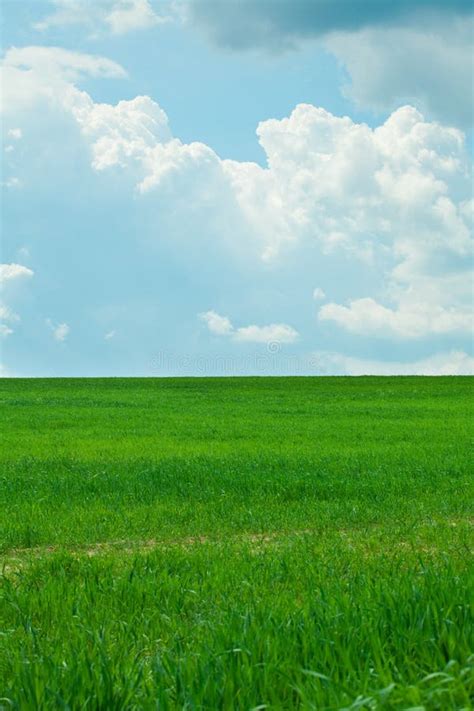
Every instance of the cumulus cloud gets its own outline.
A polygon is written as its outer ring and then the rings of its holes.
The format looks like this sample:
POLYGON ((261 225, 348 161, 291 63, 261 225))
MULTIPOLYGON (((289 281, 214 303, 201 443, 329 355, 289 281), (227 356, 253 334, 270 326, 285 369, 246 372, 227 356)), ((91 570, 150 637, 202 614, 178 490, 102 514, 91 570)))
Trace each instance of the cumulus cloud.
POLYGON ((266 242, 264 256, 275 259, 279 251, 304 243, 318 243, 327 254, 341 250, 375 266, 379 262, 384 265, 386 289, 382 296, 388 305, 377 303, 372 296, 354 300, 350 306, 327 304, 320 310, 320 318, 333 321, 353 332, 362 333, 378 332, 411 338, 423 335, 467 331, 470 327, 472 300, 469 285, 469 271, 472 246, 470 187, 470 169, 462 132, 427 120, 410 106, 399 108, 380 127, 373 129, 309 105, 300 105, 286 119, 262 121, 257 131, 268 160, 268 168, 228 161, 226 165, 242 209, 255 230, 266 242))
POLYGON ((427 358, 411 362, 383 361, 361 359, 337 353, 320 352, 313 354, 312 361, 321 374, 331 373, 354 376, 371 375, 391 376, 396 375, 418 375, 431 376, 454 375, 474 375, 474 358, 463 351, 454 350, 449 352, 436 354, 427 358))
POLYGON ((138 191, 147 192, 159 186, 164 178, 171 174, 214 171, 222 172, 222 166, 217 156, 211 148, 199 142, 185 144, 172 136, 166 114, 157 103, 147 96, 138 96, 131 100, 119 102, 115 105, 94 102, 87 93, 78 89, 74 84, 87 76, 111 78, 122 78, 127 75, 121 66, 103 57, 46 47, 28 47, 8 50, 3 63, 3 104, 5 113, 13 115, 22 109, 45 103, 56 113, 60 111, 74 120, 92 154, 92 167, 99 171, 109 168, 125 168, 138 191))
POLYGON ((51 4, 55 6, 55 10, 40 21, 35 24, 35 29, 43 32, 55 27, 82 26, 89 30, 90 35, 94 37, 101 32, 122 35, 132 31, 141 30, 153 27, 165 21, 166 16, 158 15, 154 10, 149 0, 95 0, 91 2, 87 0, 51 0, 51 4))
MULTIPOLYGON (((159 145, 169 143, 172 138, 165 112, 147 96, 140 96, 130 101, 120 101, 117 105, 95 104, 80 97, 73 111, 84 134, 91 141, 93 153, 93 167, 98 170, 114 166, 126 167, 137 158, 143 158, 159 145)), ((165 160, 158 167, 163 175, 166 171, 165 160)), ((150 155, 150 167, 155 168, 150 155)), ((152 176, 147 176, 150 182, 152 176)))
POLYGON ((268 254, 274 254, 282 245, 303 239, 318 240, 328 252, 334 249, 354 249, 361 257, 370 258, 374 246, 394 241, 410 243, 455 244, 460 250, 468 248, 469 234, 464 222, 463 201, 469 198, 469 181, 467 157, 462 134, 454 129, 425 121, 422 115, 410 106, 403 107, 394 112, 383 125, 374 130, 347 117, 336 117, 323 109, 308 105, 298 105, 288 118, 268 120, 260 123, 257 131, 260 142, 267 155, 268 167, 264 169, 256 165, 226 161, 224 165, 247 217, 268 240, 268 254))
MULTIPOLYGON (((324 260, 342 254, 355 274, 360 267, 379 281, 378 289, 348 293, 348 283, 343 297, 332 290, 333 302, 320 307, 320 319, 354 333, 410 339, 467 333, 472 303, 469 276, 472 213, 470 167, 462 131, 426 119, 410 105, 396 110, 376 129, 307 104, 300 105, 286 118, 261 121, 256 132, 266 156, 266 166, 222 159, 204 143, 184 143, 172 134, 166 113, 147 95, 113 105, 99 104, 65 78, 69 73, 59 61, 59 81, 44 80, 30 53, 31 64, 24 69, 16 58, 14 83, 19 97, 8 104, 8 124, 29 135, 27 120, 34 112, 21 112, 26 96, 30 109, 42 106, 41 117, 50 111, 54 120, 67 122, 68 140, 80 156, 85 184, 92 175, 95 186, 126 211, 132 225, 123 241, 130 245, 126 256, 144 260, 144 251, 133 251, 137 233, 146 230, 151 251, 160 243, 172 244, 177 259, 199 260, 200 269, 207 269, 210 289, 218 270, 206 263, 210 253, 223 269, 237 269, 233 256, 237 250, 248 273, 249 264, 261 274, 280 269, 289 253, 295 266, 314 254, 322 271, 313 273, 304 290, 309 302, 312 284, 324 276, 324 260), (28 92, 33 74, 37 93, 28 92), (255 265, 256 257, 262 257, 269 264, 255 265), (17 121, 18 111, 25 123, 17 121)), ((293 342, 299 334, 286 324, 234 327, 228 318, 208 311, 204 320, 212 333, 237 341, 268 342, 293 342)), ((89 67, 89 60, 79 60, 79 67, 89 67)), ((86 275, 94 261, 82 265, 86 275)), ((103 333, 113 317, 104 319, 103 333)), ((113 242, 113 249, 123 248, 123 243, 113 242)))
MULTIPOLYGON (((112 60, 99 56, 75 52, 56 47, 29 46, 21 48, 9 48, 0 64, 0 80, 2 88, 0 100, 0 111, 5 116, 4 123, 9 120, 16 121, 20 115, 41 103, 57 115, 80 105, 86 98, 73 84, 87 77, 124 78, 128 75, 121 66, 112 60)), ((23 128, 16 126, 12 128, 23 132, 23 128)))
POLYGON ((235 328, 228 317, 220 315, 212 310, 198 315, 206 323, 210 332, 217 335, 231 336, 233 340, 241 342, 262 343, 293 343, 298 337, 298 332, 293 328, 286 324, 272 324, 265 326, 250 325, 243 327, 235 328))
POLYGON ((20 128, 13 128, 9 129, 7 134, 9 138, 10 138, 14 140, 18 140, 22 138, 22 132, 20 128))

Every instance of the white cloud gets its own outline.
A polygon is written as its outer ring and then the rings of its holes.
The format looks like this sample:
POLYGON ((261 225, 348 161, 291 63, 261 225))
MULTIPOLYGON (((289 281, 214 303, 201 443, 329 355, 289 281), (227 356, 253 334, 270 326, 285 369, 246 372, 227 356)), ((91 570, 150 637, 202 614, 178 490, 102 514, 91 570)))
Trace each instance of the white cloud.
MULTIPOLYGON (((32 277, 34 273, 30 268, 24 266, 16 263, 4 263, 0 265, 0 289, 11 294, 11 285, 14 289, 16 283, 32 277)), ((13 333, 13 329, 4 322, 11 323, 20 321, 20 318, 6 303, 0 302, 0 335, 7 336, 13 333)))
POLYGON ((4 263, 5 264, 0 264, 0 284, 3 284, 7 282, 21 278, 29 277, 33 276, 34 272, 29 268, 19 264, 13 263, 8 264, 4 263))
POLYGON ((413 103, 428 114, 457 125, 470 126, 473 118, 472 85, 473 79, 472 56, 473 17, 466 16, 462 18, 445 18, 444 22, 428 23, 406 27, 372 27, 350 33, 346 32, 330 35, 324 44, 345 66, 351 78, 351 82, 346 88, 346 93, 354 99, 358 105, 381 111, 391 111, 402 103, 413 103))
POLYGON ((272 324, 265 326, 250 325, 243 327, 235 328, 228 317, 220 315, 216 312, 212 310, 198 315, 206 323, 210 332, 217 335, 231 336, 233 340, 242 342, 265 343, 293 343, 298 337, 298 332, 290 326, 286 324, 272 324))
POLYGON ((229 335, 233 333, 233 327, 231 322, 228 317, 222 316, 212 310, 199 314, 199 318, 205 322, 210 332, 217 335, 229 335))
POLYGON ((149 28, 161 23, 165 20, 156 14, 147 0, 122 0, 113 4, 113 8, 105 18, 105 21, 110 28, 113 34, 124 34, 130 31, 149 28))
POLYGON ((0 378, 4 378, 13 377, 13 375, 10 369, 6 368, 6 366, 2 363, 0 363, 0 378))
POLYGON ((56 327, 54 328, 53 333, 55 339, 59 341, 65 341, 70 331, 70 327, 65 323, 61 323, 56 327))
MULTIPOLYGON (((221 161, 211 148, 201 143, 184 144, 172 136, 166 115, 156 102, 145 96, 111 105, 94 103, 88 95, 62 82, 57 98, 75 119, 92 154, 92 165, 97 170, 119 168, 143 195, 161 189, 170 176, 179 176, 186 190, 193 191, 192 205, 208 203, 222 194, 222 209, 239 211, 240 229, 249 233, 248 244, 259 245, 265 258, 275 258, 283 249, 316 242, 327 252, 345 250, 366 261, 389 256, 393 261, 393 275, 399 283, 412 284, 414 277, 422 273, 429 254, 435 257, 445 252, 466 259, 471 247, 467 202, 470 195, 469 165, 462 132, 427 121, 412 107, 403 107, 394 112, 382 126, 374 129, 310 105, 299 105, 287 119, 262 121, 257 130, 260 142, 267 155, 268 167, 228 160, 221 161)), ((66 64, 81 68, 102 67, 105 60, 84 54, 58 61, 61 73, 66 64)), ((43 66, 35 48, 25 48, 16 59, 7 52, 7 61, 34 60, 33 73, 43 66)), ((20 86, 28 72, 22 72, 15 82, 23 97, 28 94, 28 86, 20 86)), ((55 49, 50 58, 56 66, 55 49)), ((49 48, 39 48, 49 57, 49 48)))
POLYGON ((21 48, 10 48, 6 53, 1 63, 0 72, 0 79, 2 87, 0 110, 7 116, 11 115, 15 120, 19 112, 30 109, 41 101, 46 103, 56 114, 60 111, 69 111, 90 99, 86 94, 79 91, 73 84, 85 77, 124 78, 128 75, 121 66, 112 60, 99 56, 70 51, 62 48, 52 47, 29 46, 21 48))
POLYGON ((0 323, 0 336, 2 337, 6 337, 14 332, 13 331, 9 326, 6 325, 6 324, 0 323))
MULTIPOLYGON (((171 154, 177 150, 171 135, 166 114, 156 103, 146 96, 140 96, 130 101, 120 101, 117 105, 99 104, 82 100, 73 108, 74 113, 83 133, 91 143, 93 156, 92 166, 98 171, 109 167, 118 166, 123 168, 132 167, 135 161, 149 159, 150 168, 163 174, 167 171, 165 156, 161 155, 162 160, 155 167, 151 153, 159 146, 170 143, 171 154)), ((152 181, 149 175, 148 182, 152 181)), ((174 155, 170 155, 171 161, 174 155)))
POLYGON ((105 333, 104 338, 106 340, 110 340, 114 338, 116 334, 116 332, 115 330, 111 330, 111 331, 105 333))
POLYGON ((18 140, 22 138, 22 130, 19 128, 12 128, 8 130, 7 135, 14 140, 18 140))
POLYGON ((238 328, 235 332, 234 339, 243 342, 268 343, 292 343, 296 341, 299 335, 295 329, 286 324, 271 324, 266 326, 260 326, 252 325, 245 327, 238 328))
POLYGON ((429 376, 452 375, 474 375, 474 358, 459 350, 454 350, 449 352, 436 354, 427 358, 412 362, 381 361, 360 359, 337 353, 318 352, 313 355, 312 362, 321 374, 330 373, 355 376, 368 375, 380 375, 384 376, 397 375, 424 375, 429 376))
POLYGON ((233 183, 240 205, 249 222, 266 243, 265 254, 274 259, 282 249, 294 249, 303 244, 318 243, 327 253, 342 250, 377 268, 378 261, 383 264, 386 293, 381 294, 384 300, 395 303, 395 308, 378 304, 372 296, 354 302, 352 307, 330 304, 321 308, 321 318, 331 319, 354 332, 372 333, 380 329, 405 338, 468 330, 472 307, 468 269, 472 248, 470 198, 470 170, 462 133, 455 129, 428 122, 412 107, 403 107, 394 112, 381 127, 372 129, 363 124, 356 124, 347 117, 339 118, 310 105, 299 105, 287 119, 266 121, 259 125, 258 135, 268 158, 268 168, 228 161, 225 168, 233 183))
POLYGON ((68 82, 74 82, 85 76, 112 78, 125 78, 127 75, 124 69, 117 63, 111 60, 97 55, 93 55, 72 51, 57 47, 30 46, 21 48, 12 48, 7 51, 2 63, 6 69, 16 69, 24 73, 32 71, 40 75, 46 81, 52 78, 60 78, 68 82))
POLYGON ((6 304, 0 303, 0 320, 4 321, 13 322, 19 320, 19 316, 10 309, 6 304))
POLYGON ((326 298, 326 295, 323 289, 319 287, 316 287, 313 291, 313 299, 317 301, 318 300, 322 300, 326 298))
POLYGON ((351 301, 347 307, 333 303, 326 304, 321 307, 318 315, 319 319, 333 321, 350 332, 363 335, 398 337, 411 339, 423 337, 432 334, 438 335, 456 332, 470 332, 473 322, 471 309, 446 308, 428 303, 413 302, 396 309, 390 309, 378 303, 371 297, 351 301))
MULTIPOLYGON (((140 97, 114 105, 94 103, 89 95, 73 86, 66 77, 88 71, 104 71, 103 59, 82 55, 65 58, 28 48, 8 60, 16 72, 9 109, 17 126, 15 111, 22 109, 26 96, 32 107, 48 105, 54 117, 67 117, 68 129, 76 131, 77 146, 106 186, 120 186, 121 194, 146 215, 150 240, 183 241, 182 258, 221 250, 227 261, 238 249, 248 264, 258 250, 277 269, 289 249, 295 262, 313 253, 319 261, 338 252, 350 258, 355 274, 361 262, 376 275, 383 286, 342 304, 324 304, 320 316, 354 333, 412 339, 437 334, 463 334, 469 326, 472 303, 467 267, 471 253, 471 181, 463 134, 459 130, 428 121, 413 107, 401 107, 376 129, 310 105, 298 105, 288 118, 260 122, 257 133, 267 157, 267 166, 221 159, 209 146, 201 143, 184 144, 172 135, 165 112, 149 96, 140 97), (49 57, 47 64, 58 81, 43 77, 44 55, 49 57), (29 92, 33 75, 35 91, 29 92)), ((228 318, 212 312, 214 332, 236 340, 292 342, 298 333, 285 324, 234 328, 228 318)))
POLYGON ((14 312, 4 303, 0 302, 0 334, 5 337, 13 333, 13 329, 7 324, 9 324, 20 321, 20 317, 14 312))
POLYGON ((268 169, 252 164, 226 161, 224 167, 231 180, 243 210, 267 243, 267 254, 274 255, 284 246, 307 240, 319 242, 326 251, 348 250, 367 260, 381 244, 409 239, 414 242, 424 238, 434 244, 443 242, 466 251, 469 235, 461 214, 461 201, 470 195, 467 156, 460 131, 424 121, 420 113, 408 106, 396 110, 383 125, 374 130, 347 117, 339 118, 322 109, 309 105, 298 105, 287 119, 260 122, 257 132, 260 142, 267 155, 268 169), (448 207, 452 210, 452 217, 447 215, 448 207))
POLYGON ((70 332, 70 328, 68 324, 64 323, 54 324, 51 319, 46 319, 46 323, 52 332, 53 338, 60 342, 64 342, 67 338, 70 332))
POLYGON ((120 35, 133 31, 147 29, 166 21, 167 16, 158 15, 154 10, 149 0, 88 0, 50 0, 57 9, 34 25, 35 29, 43 32, 55 27, 75 26, 82 26, 88 29, 91 37, 95 37, 104 32, 120 35))
MULTIPOLYGON (((51 3, 56 7, 55 11, 35 24, 34 28, 40 31, 45 31, 54 27, 65 27, 77 24, 82 25, 88 25, 92 22, 94 5, 89 2, 84 2, 84 0, 51 0, 51 3)), ((100 4, 100 0, 95 0, 95 2, 100 4)))

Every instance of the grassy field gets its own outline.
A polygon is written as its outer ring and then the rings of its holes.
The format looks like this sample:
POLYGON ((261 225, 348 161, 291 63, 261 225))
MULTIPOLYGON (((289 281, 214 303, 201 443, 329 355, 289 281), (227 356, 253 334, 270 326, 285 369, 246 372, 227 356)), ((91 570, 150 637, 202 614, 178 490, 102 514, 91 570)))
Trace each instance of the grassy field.
POLYGON ((471 709, 474 694, 473 561, 474 490, 471 464, 473 429, 473 378, 346 378, 7 380, 0 381, 2 424, 0 502, 0 709, 191 709, 318 709, 471 709))

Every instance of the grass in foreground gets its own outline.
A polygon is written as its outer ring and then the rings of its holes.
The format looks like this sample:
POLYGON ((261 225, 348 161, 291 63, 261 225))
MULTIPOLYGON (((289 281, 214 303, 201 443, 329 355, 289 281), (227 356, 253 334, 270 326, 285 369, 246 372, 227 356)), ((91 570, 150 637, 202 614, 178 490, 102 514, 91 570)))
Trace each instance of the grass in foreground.
POLYGON ((473 494, 469 447, 472 436, 472 378, 286 378, 276 379, 2 381, 4 431, 0 488, 0 544, 4 569, 0 597, 0 707, 23 709, 294 709, 385 708, 470 709, 474 686, 472 538, 473 494))

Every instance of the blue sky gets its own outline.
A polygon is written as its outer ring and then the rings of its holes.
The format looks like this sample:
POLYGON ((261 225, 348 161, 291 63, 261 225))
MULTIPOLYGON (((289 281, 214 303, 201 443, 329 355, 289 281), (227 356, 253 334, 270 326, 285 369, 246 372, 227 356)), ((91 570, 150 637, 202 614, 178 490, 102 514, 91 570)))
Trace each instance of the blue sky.
POLYGON ((1 369, 4 376, 434 373, 472 373, 472 17, 469 3, 428 0, 406 3, 287 0, 160 0, 39 0, 20 2, 6 0, 3 7, 2 140, 1 369))

